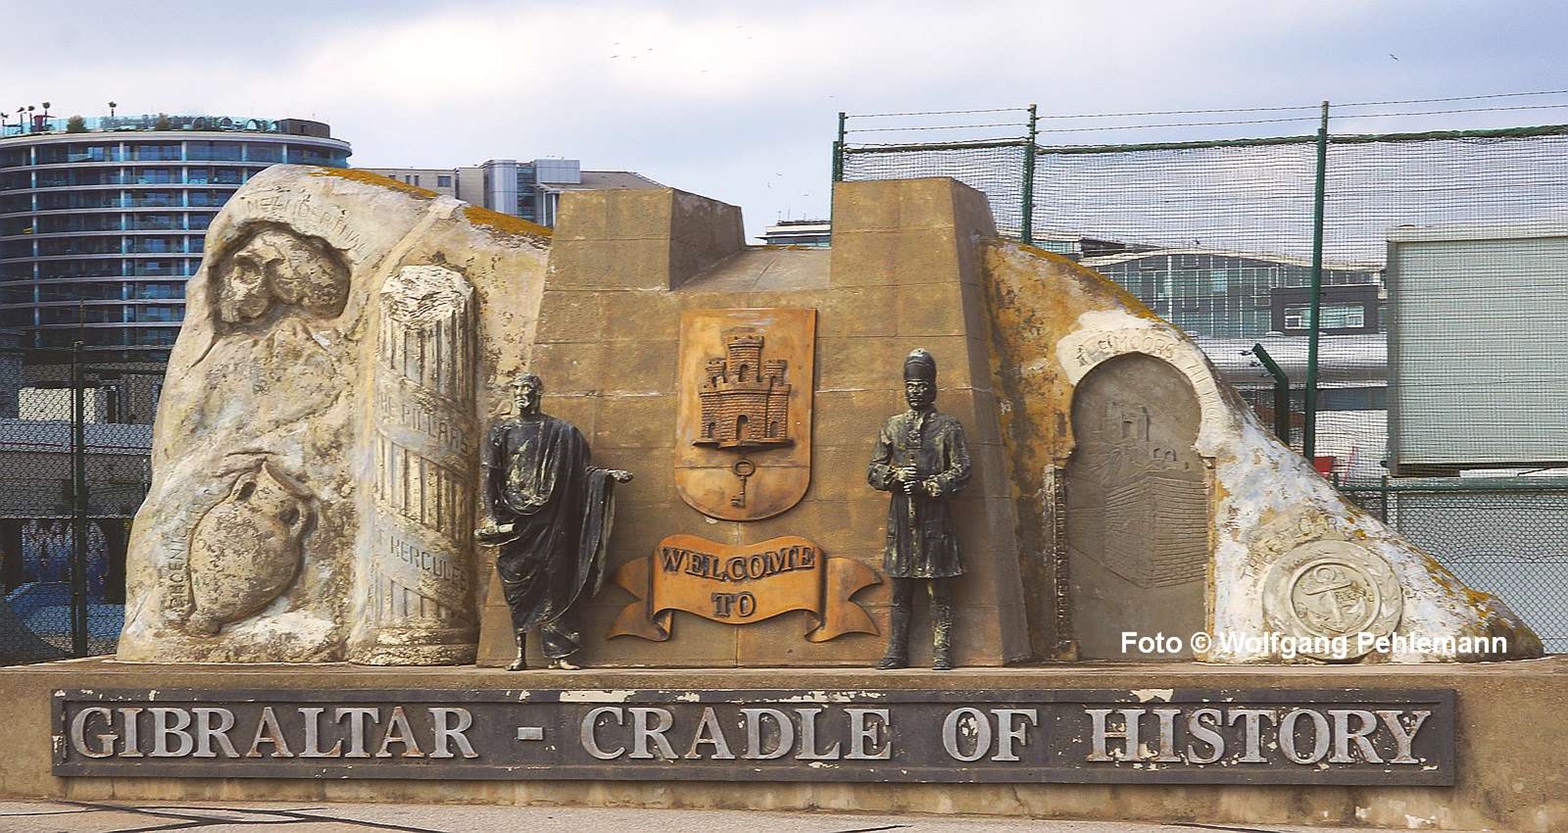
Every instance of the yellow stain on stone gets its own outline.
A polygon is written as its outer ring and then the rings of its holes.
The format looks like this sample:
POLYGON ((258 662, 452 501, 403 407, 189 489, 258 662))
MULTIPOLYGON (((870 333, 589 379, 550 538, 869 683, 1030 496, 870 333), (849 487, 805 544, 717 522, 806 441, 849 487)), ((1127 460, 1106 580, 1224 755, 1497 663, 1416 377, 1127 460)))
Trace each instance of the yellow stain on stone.
POLYGON ((341 168, 328 168, 322 167, 310 171, 311 176, 327 176, 350 180, 403 192, 420 199, 432 199, 440 195, 435 192, 361 169, 341 168))
POLYGON ((517 217, 476 206, 468 205, 463 208, 464 215, 471 223, 507 234, 538 239, 549 239, 552 235, 552 230, 548 228, 517 217))
POLYGON ((1153 320, 1163 320, 1133 294, 1109 278, 1058 253, 1048 251, 1032 245, 1017 244, 1016 248, 1023 253, 1048 262, 1054 267, 1065 271, 1078 283, 1081 290, 1091 298, 1099 297, 1111 302, 1105 306, 1095 306, 1094 309, 1120 309, 1138 317, 1153 320))
POLYGON ((995 348, 991 353, 993 377, 1010 405, 1002 415, 1004 437, 1023 482, 1016 484, 1025 495, 1039 491, 1046 468, 1063 465, 1074 447, 1070 405, 1075 387, 1064 375, 1055 349, 1059 339, 1077 328, 1079 317, 1086 312, 1120 310, 1141 318, 1161 320, 1155 313, 1114 281, 1059 254, 1028 245, 1000 241, 987 244, 984 255, 987 293, 995 348))
MULTIPOLYGON (((1014 499, 1035 503, 1020 513, 1020 530, 1025 548, 1037 550, 1052 538, 1038 501, 1047 500, 1045 472, 1064 467, 1074 448, 1071 407, 1075 386, 1069 381, 1056 348, 1060 338, 1078 329, 1080 317, 1086 312, 1119 311, 1156 322, 1162 319, 1116 282, 1057 253, 1006 241, 988 242, 983 252, 986 298, 991 320, 991 369, 996 391, 1007 404, 1000 415, 1005 449, 1012 463, 1014 499)), ((1539 638, 1522 622, 1499 614, 1500 603, 1495 596, 1469 588, 1425 551, 1401 541, 1399 545, 1412 553, 1446 597, 1469 609, 1491 635, 1500 635, 1525 651, 1514 656, 1539 655, 1539 638)), ((1305 511, 1322 518, 1329 529, 1304 537, 1288 546, 1315 540, 1353 540, 1368 547, 1381 537, 1362 528, 1374 522, 1362 509, 1340 496, 1337 507, 1316 504, 1305 511)), ((1213 517, 1235 537, 1248 537, 1237 526, 1232 495, 1220 477, 1210 480, 1213 517)), ((1280 514, 1269 506, 1248 527, 1268 528, 1280 514)), ((1254 448, 1252 466, 1272 466, 1276 477, 1289 477, 1254 448)), ((1278 554, 1250 553, 1253 569, 1264 569, 1278 554)), ((1222 384, 1230 408, 1238 412, 1248 407, 1222 384)), ((1215 579, 1212 562, 1207 591, 1212 609, 1215 579)))

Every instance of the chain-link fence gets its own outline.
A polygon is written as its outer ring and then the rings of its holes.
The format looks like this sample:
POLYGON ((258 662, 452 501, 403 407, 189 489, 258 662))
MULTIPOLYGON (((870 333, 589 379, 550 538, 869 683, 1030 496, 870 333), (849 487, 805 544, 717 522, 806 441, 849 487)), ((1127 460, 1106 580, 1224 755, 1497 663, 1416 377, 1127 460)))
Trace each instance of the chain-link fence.
MULTIPOLYGON (((840 116, 833 173, 841 181, 949 175, 986 193, 1001 233, 1074 259, 1115 280, 1159 314, 1189 332, 1271 427, 1345 490, 1391 508, 1390 522, 1476 587, 1503 595, 1548 638, 1551 649, 1568 651, 1561 573, 1563 532, 1556 502, 1568 503, 1568 479, 1525 477, 1568 465, 1568 378, 1557 370, 1568 358, 1557 320, 1568 306, 1568 125, 1369 134, 1337 132, 1331 126, 1385 116, 1431 116, 1401 111, 1430 102, 1382 102, 1346 106, 1117 114, 1087 124, 1025 110, 840 116), (1160 128, 1175 141, 1105 144, 1047 144, 1045 140, 1093 129, 1106 136, 1137 127, 1160 128), (1316 135, 1230 139, 1234 125, 1316 121, 1316 135), (1464 492, 1385 491, 1394 485, 1460 476, 1464 492), (1526 492, 1505 487, 1519 479, 1530 484, 1526 492), (1184 142, 1181 132, 1212 137, 1184 142)), ((1440 113, 1532 109, 1457 99, 1440 113)), ((1555 92, 1552 98, 1539 109, 1568 107, 1555 92)))
MULTIPOLYGON (((932 125, 847 127, 864 117, 842 117, 834 173, 844 180, 950 175, 986 193, 1002 233, 1077 259, 1123 285, 1161 315, 1195 336, 1227 377, 1285 434, 1276 387, 1291 390, 1288 440, 1343 482, 1375 482, 1385 474, 1449 474, 1469 469, 1529 468, 1568 463, 1568 443, 1538 415, 1568 411, 1568 386, 1537 343, 1568 295, 1568 126, 1337 136, 1325 128, 1316 136, 1083 146, 1042 145, 1032 107, 1028 121, 954 125, 947 130, 1020 130, 1021 136, 947 142, 877 143, 886 136, 929 135, 932 125)), ((887 114, 908 120, 928 114, 887 114)))
POLYGON ((69 364, 14 348, 0 350, 0 594, 0 666, 114 652, 123 621, 126 547, 131 519, 146 493, 150 478, 151 419, 162 378, 161 368, 132 364, 90 365, 78 349, 69 364))
POLYGON ((1529 477, 1488 482, 1412 481, 1344 489, 1350 498, 1436 557, 1466 585, 1496 594, 1534 627, 1550 653, 1568 653, 1568 605, 1564 605, 1564 588, 1568 588, 1568 481, 1531 483, 1529 477))

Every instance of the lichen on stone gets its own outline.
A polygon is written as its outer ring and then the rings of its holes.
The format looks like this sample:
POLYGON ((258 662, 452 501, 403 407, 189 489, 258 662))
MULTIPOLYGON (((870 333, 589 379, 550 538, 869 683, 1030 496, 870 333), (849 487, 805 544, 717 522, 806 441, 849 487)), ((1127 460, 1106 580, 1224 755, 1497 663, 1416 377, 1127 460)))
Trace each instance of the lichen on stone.
POLYGON ((311 176, 330 176, 364 183, 400 191, 420 199, 431 199, 441 196, 436 192, 409 184, 362 169, 320 167, 311 171, 311 176))
POLYGON ((526 237, 537 240, 548 240, 552 235, 551 229, 520 218, 473 205, 464 206, 463 214, 471 223, 510 235, 526 237))

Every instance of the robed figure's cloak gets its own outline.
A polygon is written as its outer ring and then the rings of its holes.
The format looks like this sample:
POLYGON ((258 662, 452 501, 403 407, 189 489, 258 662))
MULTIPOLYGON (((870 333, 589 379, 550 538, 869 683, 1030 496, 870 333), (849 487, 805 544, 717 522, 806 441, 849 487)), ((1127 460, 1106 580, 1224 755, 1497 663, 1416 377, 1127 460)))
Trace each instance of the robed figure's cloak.
POLYGON ((967 485, 972 469, 961 423, 955 418, 932 410, 922 411, 911 410, 888 419, 879 434, 868 470, 868 484, 877 489, 891 492, 883 572, 890 578, 946 578, 963 574, 958 543, 948 499, 967 485), (914 465, 921 486, 912 494, 906 494, 895 478, 895 470, 914 465), (938 485, 938 496, 930 496, 923 484, 930 479, 938 485))
POLYGON ((572 424, 540 413, 534 417, 513 418, 496 424, 490 432, 482 455, 487 474, 486 496, 497 525, 513 524, 513 532, 499 548, 496 568, 518 633, 549 625, 565 614, 577 600, 592 597, 602 585, 613 512, 613 480, 609 470, 591 466, 589 444, 572 424))

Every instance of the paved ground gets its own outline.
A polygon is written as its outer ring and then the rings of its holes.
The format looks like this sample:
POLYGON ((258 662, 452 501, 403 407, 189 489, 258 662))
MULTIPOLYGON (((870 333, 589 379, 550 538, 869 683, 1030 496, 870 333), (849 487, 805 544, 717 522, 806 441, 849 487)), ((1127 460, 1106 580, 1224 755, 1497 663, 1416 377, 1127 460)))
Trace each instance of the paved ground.
POLYGON ((1204 833, 1211 830, 1251 833, 1345 833, 1339 828, 1175 824, 1165 825, 956 817, 783 813, 746 811, 649 810, 645 809, 282 803, 274 804, 215 804, 93 803, 50 801, 46 802, 0 802, 0 833, 152 833, 156 831, 186 831, 296 833, 538 833, 608 831, 643 833, 874 833, 887 830, 914 833, 998 833, 1025 830, 1047 833, 1204 833))

